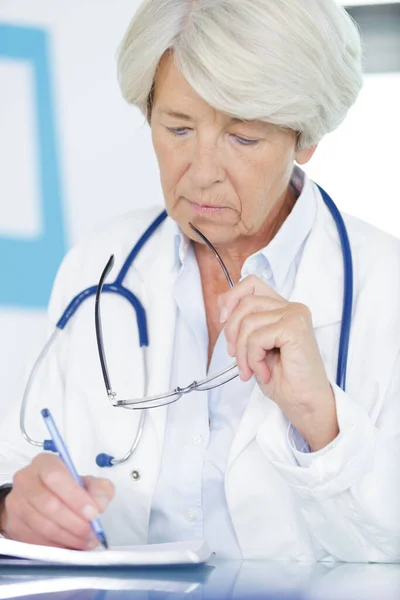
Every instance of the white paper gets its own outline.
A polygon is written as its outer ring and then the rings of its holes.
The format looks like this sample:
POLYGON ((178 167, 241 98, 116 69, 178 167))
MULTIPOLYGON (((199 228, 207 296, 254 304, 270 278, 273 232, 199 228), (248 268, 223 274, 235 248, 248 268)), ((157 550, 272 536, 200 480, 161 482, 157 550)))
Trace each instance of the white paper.
POLYGON ((203 540, 199 540, 159 544, 152 544, 140 546, 132 546, 114 547, 108 550, 98 549, 91 551, 80 551, 41 546, 14 541, 3 538, 0 542, 0 554, 54 564, 93 566, 142 566, 153 565, 157 566, 168 565, 198 564, 206 562, 211 555, 211 551, 203 540))

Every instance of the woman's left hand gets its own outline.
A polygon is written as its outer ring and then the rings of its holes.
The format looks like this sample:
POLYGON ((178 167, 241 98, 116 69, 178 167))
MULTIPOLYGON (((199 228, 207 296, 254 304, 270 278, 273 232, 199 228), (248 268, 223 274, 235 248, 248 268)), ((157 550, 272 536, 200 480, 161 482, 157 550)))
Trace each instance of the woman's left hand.
POLYGON ((304 304, 289 302, 283 298, 257 276, 251 275, 242 280, 229 291, 219 297, 219 307, 221 311, 221 322, 225 323, 224 329, 230 355, 236 357, 241 379, 246 382, 254 374, 263 393, 276 403, 314 451, 326 446, 338 435, 338 427, 334 395, 325 370, 314 332, 310 310, 304 304))

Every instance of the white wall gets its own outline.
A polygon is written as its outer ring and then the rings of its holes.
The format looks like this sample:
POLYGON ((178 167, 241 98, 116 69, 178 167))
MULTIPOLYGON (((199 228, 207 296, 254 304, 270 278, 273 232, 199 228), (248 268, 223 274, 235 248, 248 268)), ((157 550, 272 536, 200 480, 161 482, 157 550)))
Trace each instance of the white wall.
MULTIPOLYGON (((115 58, 117 46, 137 5, 138 0, 1 0, 0 5, 0 25, 11 24, 23 28, 38 28, 48 33, 51 74, 50 82, 54 98, 56 146, 59 170, 65 250, 87 232, 112 215, 126 211, 143 203, 141 189, 153 191, 154 203, 162 201, 149 134, 142 117, 121 99, 116 79, 115 58)), ((22 394, 25 366, 37 352, 44 339, 45 305, 30 297, 29 284, 12 304, 2 298, 1 287, 7 286, 7 277, 27 278, 30 264, 25 272, 15 272, 14 251, 2 250, 1 241, 2 236, 18 240, 33 239, 42 233, 43 207, 37 172, 40 167, 34 155, 40 134, 35 119, 34 75, 29 61, 3 57, 0 31, 0 265, 3 274, 0 289, 0 410, 22 394)), ((61 260, 61 250, 58 245, 56 252, 61 260)), ((48 270, 46 284, 51 280, 48 270)), ((45 266, 37 263, 38 271, 45 266)))
MULTIPOLYGON (((143 190, 150 190, 156 204, 163 202, 148 129, 137 111, 125 105, 120 96, 115 75, 115 54, 119 40, 139 0, 2 0, 0 4, 0 263, 1 273, 0 296, 0 410, 21 396, 24 382, 24 366, 37 351, 44 338, 45 303, 29 280, 35 272, 29 264, 18 264, 16 253, 9 251, 8 240, 34 241, 54 232, 54 227, 47 228, 36 151, 40 134, 35 115, 34 73, 30 61, 2 56, 1 26, 13 24, 21 28, 34 27, 48 32, 51 71, 50 86, 53 94, 55 149, 54 156, 46 156, 41 167, 46 171, 54 157, 59 179, 58 197, 61 219, 58 223, 61 233, 51 244, 36 268, 42 274, 43 290, 47 290, 63 252, 87 232, 112 215, 143 205, 143 190), (9 281, 19 279, 21 290, 12 302, 6 298, 9 281), (52 258, 54 262, 46 266, 45 261, 52 258)), ((398 158, 400 74, 369 76, 359 100, 342 127, 324 140, 307 170, 334 198, 341 209, 359 216, 400 237, 399 198, 397 179, 398 158)), ((54 195, 49 202, 50 210, 57 209, 54 195)))
POLYGON ((400 238, 400 195, 398 182, 400 119, 400 73, 370 75, 366 76, 363 88, 357 101, 340 127, 322 141, 315 155, 306 168, 307 172, 327 190, 341 209, 355 215, 400 238))

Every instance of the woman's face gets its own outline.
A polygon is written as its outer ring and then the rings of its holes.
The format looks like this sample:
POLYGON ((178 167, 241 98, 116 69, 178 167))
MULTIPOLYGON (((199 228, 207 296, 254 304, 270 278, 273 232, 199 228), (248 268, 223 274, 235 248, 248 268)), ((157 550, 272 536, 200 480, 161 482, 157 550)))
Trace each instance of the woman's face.
POLYGON ((209 106, 193 89, 178 71, 171 56, 168 52, 161 60, 156 78, 151 122, 152 138, 160 169, 161 181, 168 214, 175 220, 189 237, 196 238, 188 224, 189 220, 216 244, 231 244, 242 238, 260 233, 271 212, 285 198, 295 159, 301 164, 311 157, 314 149, 295 153, 296 137, 294 132, 260 121, 239 122, 209 106))

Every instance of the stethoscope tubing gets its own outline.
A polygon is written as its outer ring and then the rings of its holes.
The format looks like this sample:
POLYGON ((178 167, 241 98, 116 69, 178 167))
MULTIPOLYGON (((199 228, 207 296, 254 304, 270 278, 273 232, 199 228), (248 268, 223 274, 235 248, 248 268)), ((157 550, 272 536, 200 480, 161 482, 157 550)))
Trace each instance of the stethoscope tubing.
POLYGON ((343 301, 341 325, 336 379, 336 383, 344 392, 346 388, 348 355, 351 328, 353 304, 353 286, 354 278, 352 253, 349 239, 347 231, 342 215, 333 201, 326 191, 317 184, 319 190, 325 203, 330 211, 335 222, 340 240, 343 258, 344 279, 343 288, 343 301))

